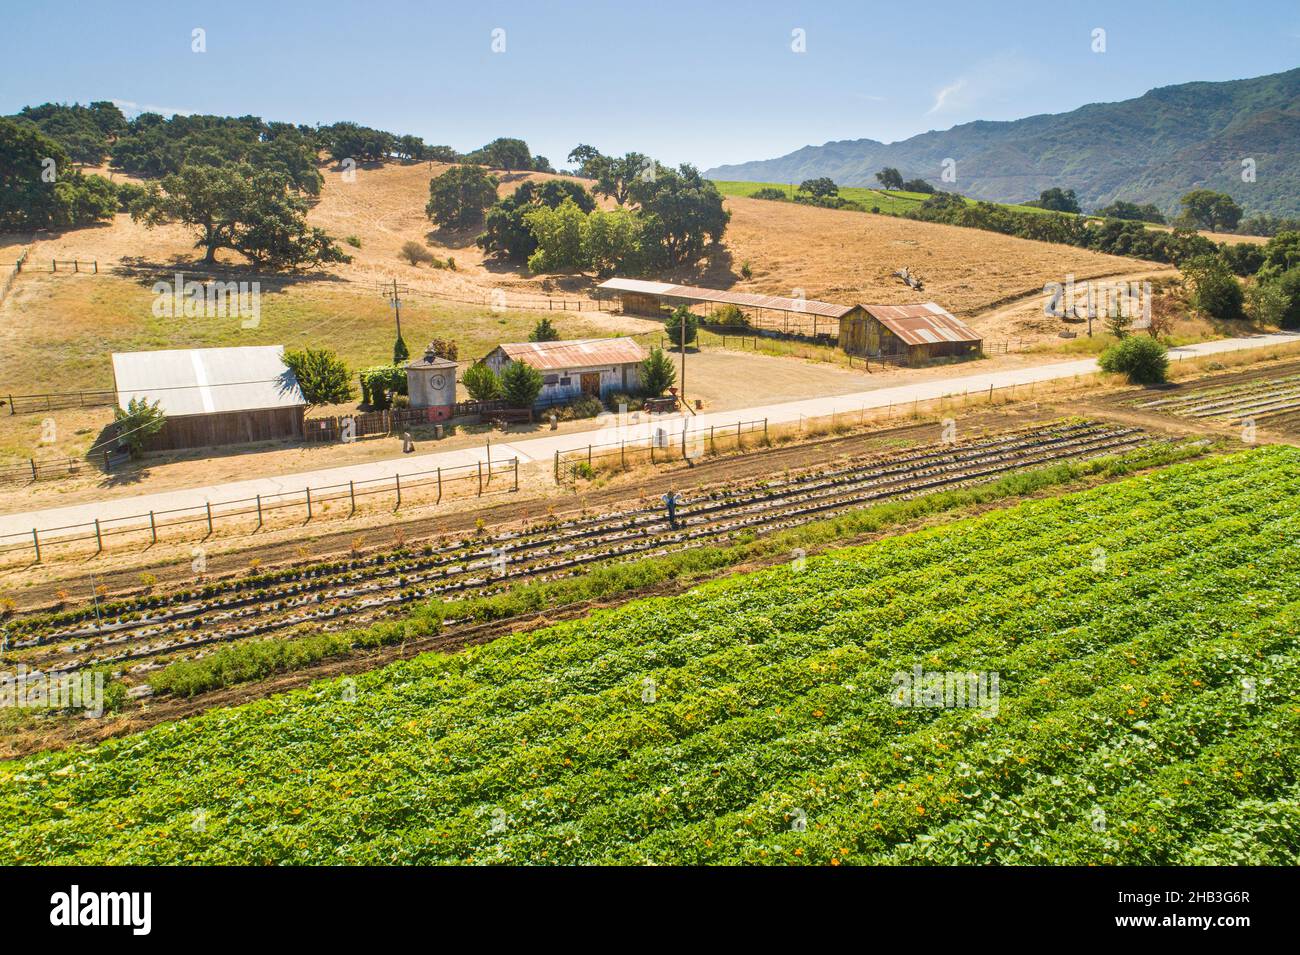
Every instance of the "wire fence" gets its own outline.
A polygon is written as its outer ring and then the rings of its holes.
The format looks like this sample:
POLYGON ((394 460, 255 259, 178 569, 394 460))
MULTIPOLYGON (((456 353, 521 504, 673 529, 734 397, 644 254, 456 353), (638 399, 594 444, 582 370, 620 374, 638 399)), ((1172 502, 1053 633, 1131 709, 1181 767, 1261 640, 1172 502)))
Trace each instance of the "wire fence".
POLYGON ((572 484, 577 477, 590 475, 599 467, 612 464, 616 458, 621 470, 643 459, 653 464, 675 460, 693 460, 707 453, 715 453, 720 442, 741 448, 746 435, 762 434, 765 442, 769 425, 766 418, 697 428, 688 428, 688 417, 669 421, 653 421, 632 426, 646 430, 643 436, 622 437, 617 441, 594 443, 581 447, 555 452, 553 468, 556 484, 572 484))
POLYGON ((4 394, 4 403, 8 406, 10 415, 76 408, 86 408, 116 406, 116 393, 111 391, 83 391, 81 392, 53 393, 30 395, 4 394))
POLYGON ((410 474, 348 482, 281 493, 103 519, 0 536, 0 556, 29 551, 40 564, 43 550, 52 546, 94 542, 97 554, 114 538, 130 538, 143 545, 154 545, 166 532, 197 526, 204 540, 214 535, 219 524, 229 527, 254 524, 253 531, 268 525, 271 517, 294 511, 308 522, 320 517, 353 516, 358 511, 358 500, 392 495, 394 512, 416 496, 433 497, 433 504, 441 503, 445 496, 470 490, 474 496, 518 490, 519 458, 511 458, 454 467, 441 467, 410 474))

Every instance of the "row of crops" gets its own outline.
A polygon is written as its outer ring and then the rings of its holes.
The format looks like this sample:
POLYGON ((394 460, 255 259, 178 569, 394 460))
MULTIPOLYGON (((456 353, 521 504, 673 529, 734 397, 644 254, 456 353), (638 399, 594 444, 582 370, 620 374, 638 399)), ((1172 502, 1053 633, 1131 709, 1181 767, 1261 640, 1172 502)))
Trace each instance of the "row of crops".
POLYGON ((1274 376, 1240 379, 1227 384, 1198 388, 1159 398, 1147 398, 1134 402, 1135 406, 1148 410, 1180 417, 1217 420, 1233 424, 1254 420, 1290 424, 1300 417, 1300 373, 1274 376))
POLYGON ((130 679, 145 676, 167 661, 200 657, 223 644, 306 628, 353 624, 429 600, 497 593, 523 581, 548 580, 584 573, 595 563, 627 560, 730 540, 741 534, 779 530, 871 503, 986 482, 1008 473, 1063 461, 1120 453, 1148 440, 1141 431, 1090 422, 1063 421, 1029 430, 1012 431, 955 444, 942 444, 758 482, 697 492, 688 501, 677 526, 668 525, 661 506, 641 506, 544 523, 491 536, 475 535, 370 556, 267 571, 252 577, 216 581, 167 594, 151 594, 20 618, 8 624, 11 658, 37 671, 67 671, 103 665, 124 666, 130 679))
POLYGON ((1300 576, 1293 571, 1300 556, 1300 451, 1276 446, 1185 464, 1145 476, 703 585, 679 597, 645 600, 449 656, 431 655, 78 751, 47 754, 0 766, 0 859, 6 862, 541 863, 1295 863, 1300 856, 1300 576), (897 705, 900 676, 981 673, 996 689, 978 705, 897 705))

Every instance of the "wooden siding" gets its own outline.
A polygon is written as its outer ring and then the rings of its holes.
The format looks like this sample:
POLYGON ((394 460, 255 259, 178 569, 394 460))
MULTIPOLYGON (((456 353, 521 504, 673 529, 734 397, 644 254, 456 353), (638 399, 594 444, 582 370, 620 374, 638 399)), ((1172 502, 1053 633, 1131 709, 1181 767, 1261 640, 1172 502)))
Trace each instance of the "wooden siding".
POLYGON ((235 411, 201 415, 192 415, 167 418, 161 430, 145 442, 145 451, 167 451, 290 439, 302 439, 305 408, 298 406, 285 408, 245 411, 235 411))

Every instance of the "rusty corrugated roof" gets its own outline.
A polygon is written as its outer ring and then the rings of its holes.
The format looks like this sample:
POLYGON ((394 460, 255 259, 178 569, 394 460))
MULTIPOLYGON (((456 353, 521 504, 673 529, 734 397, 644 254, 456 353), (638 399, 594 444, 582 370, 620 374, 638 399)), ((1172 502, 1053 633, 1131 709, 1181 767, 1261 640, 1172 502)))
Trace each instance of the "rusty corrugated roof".
POLYGON ((822 316, 838 319, 853 310, 854 306, 797 298, 728 291, 633 279, 615 278, 600 284, 597 288, 612 291, 623 291, 691 301, 727 304, 822 316))
POLYGON ((860 306, 908 345, 936 344, 943 342, 979 342, 982 338, 975 331, 935 303, 908 305, 875 305, 865 304, 860 306))
POLYGON ((512 361, 522 361, 539 370, 556 370, 635 363, 644 360, 645 354, 635 340, 625 337, 617 338, 517 343, 502 344, 498 346, 512 361))

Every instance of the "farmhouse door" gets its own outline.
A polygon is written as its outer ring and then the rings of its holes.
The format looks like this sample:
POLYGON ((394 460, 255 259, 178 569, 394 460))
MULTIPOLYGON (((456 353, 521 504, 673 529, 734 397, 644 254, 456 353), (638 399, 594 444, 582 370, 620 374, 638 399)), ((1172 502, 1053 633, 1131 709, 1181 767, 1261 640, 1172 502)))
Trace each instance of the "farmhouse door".
POLYGON ((584 373, 581 374, 581 390, 584 395, 589 395, 598 398, 600 397, 600 373, 584 373))

